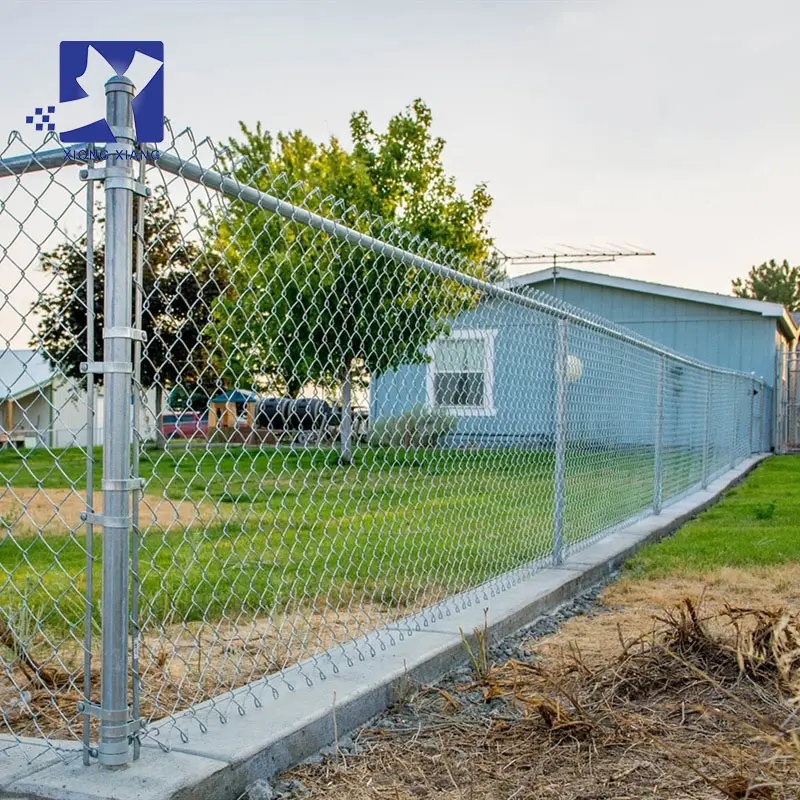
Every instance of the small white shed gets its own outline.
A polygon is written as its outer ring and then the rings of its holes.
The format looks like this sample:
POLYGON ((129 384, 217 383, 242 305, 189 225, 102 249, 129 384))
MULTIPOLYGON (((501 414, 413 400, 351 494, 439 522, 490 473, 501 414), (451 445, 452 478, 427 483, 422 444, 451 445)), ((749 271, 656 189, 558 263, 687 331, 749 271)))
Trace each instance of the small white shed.
MULTIPOLYGON (((41 352, 36 350, 9 350, 0 351, 0 446, 63 448, 77 446, 86 446, 88 440, 87 399, 84 381, 70 378, 53 368, 41 352)), ((95 387, 94 408, 94 441, 99 445, 102 441, 103 409, 103 387, 95 387)), ((148 410, 142 416, 144 427, 143 438, 150 440, 155 437, 154 399, 150 390, 147 397, 148 410)))

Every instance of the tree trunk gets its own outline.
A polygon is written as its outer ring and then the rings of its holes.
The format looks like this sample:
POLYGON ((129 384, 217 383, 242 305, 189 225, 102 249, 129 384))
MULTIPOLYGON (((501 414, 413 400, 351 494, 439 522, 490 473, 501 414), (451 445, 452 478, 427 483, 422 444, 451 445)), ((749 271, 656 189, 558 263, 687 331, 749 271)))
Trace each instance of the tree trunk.
POLYGON ((286 396, 296 400, 302 390, 304 384, 297 377, 289 376, 285 378, 284 376, 286 396))
POLYGON ((159 448, 166 450, 167 446, 166 438, 163 436, 161 428, 161 415, 163 403, 163 388, 160 382, 156 381, 155 388, 155 408, 156 430, 156 443, 159 448))
POLYGON ((340 445, 341 449, 340 458, 340 463, 346 465, 352 463, 352 413, 351 390, 351 376, 349 360, 343 366, 342 380, 341 403, 342 406, 340 424, 340 445))

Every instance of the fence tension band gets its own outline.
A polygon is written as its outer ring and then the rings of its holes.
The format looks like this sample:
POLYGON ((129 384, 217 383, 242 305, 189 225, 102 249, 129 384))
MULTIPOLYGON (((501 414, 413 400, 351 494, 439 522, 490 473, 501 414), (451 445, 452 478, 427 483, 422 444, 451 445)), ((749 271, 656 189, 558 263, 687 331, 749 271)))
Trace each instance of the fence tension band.
POLYGON ((77 706, 77 712, 112 724, 106 726, 107 730, 112 730, 115 734, 127 736, 130 741, 146 728, 147 722, 143 717, 135 720, 130 720, 130 709, 112 710, 105 710, 98 705, 85 701, 78 701, 77 706))
POLYGON ((103 182, 105 190, 114 189, 124 189, 146 198, 151 196, 153 190, 128 175, 122 174, 113 170, 113 168, 89 168, 80 170, 79 177, 83 180, 97 180, 103 182))
POLYGON ((98 513, 86 511, 80 513, 80 518, 83 522, 104 527, 112 527, 116 528, 123 527, 131 527, 133 519, 129 516, 123 517, 116 517, 108 516, 98 513))
POLYGON ((117 491, 134 490, 143 490, 145 482, 143 478, 128 478, 126 479, 102 479, 100 487, 104 490, 117 491))
POLYGON ((145 331, 130 327, 123 327, 117 326, 103 329, 103 339, 122 338, 129 339, 140 342, 146 342, 147 336, 145 331))
POLYGON ((133 366, 132 362, 101 362, 81 362, 80 369, 81 373, 88 373, 97 374, 112 373, 133 374, 133 366))

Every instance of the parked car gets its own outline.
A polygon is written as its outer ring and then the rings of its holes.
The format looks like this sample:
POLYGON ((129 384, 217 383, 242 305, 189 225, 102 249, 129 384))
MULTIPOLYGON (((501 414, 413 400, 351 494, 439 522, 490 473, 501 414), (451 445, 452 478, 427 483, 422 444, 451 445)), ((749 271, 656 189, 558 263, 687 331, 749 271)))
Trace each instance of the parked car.
POLYGON ((159 429, 162 436, 166 439, 182 439, 207 438, 209 429, 208 413, 203 413, 188 411, 168 411, 161 413, 159 421, 159 429))
POLYGON ((327 402, 314 398, 289 398, 267 397, 260 400, 257 407, 256 418, 256 426, 282 431, 322 431, 333 422, 338 423, 333 409, 327 402))

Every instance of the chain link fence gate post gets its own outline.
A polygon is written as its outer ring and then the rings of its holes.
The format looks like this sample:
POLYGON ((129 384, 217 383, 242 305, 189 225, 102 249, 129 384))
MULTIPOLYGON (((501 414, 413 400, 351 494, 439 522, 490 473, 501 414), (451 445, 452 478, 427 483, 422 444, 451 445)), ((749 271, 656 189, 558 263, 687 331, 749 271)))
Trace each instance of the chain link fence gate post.
POLYGON ((556 385, 554 413, 554 509, 553 532, 553 558, 555 565, 563 562, 563 537, 565 502, 565 474, 567 423, 568 342, 568 323, 566 319, 558 319, 556 323, 555 362, 555 385, 556 385))
MULTIPOLYGON (((115 158, 112 166, 81 171, 83 179, 103 181, 106 205, 104 299, 103 361, 85 363, 86 372, 103 374, 105 391, 103 445, 102 514, 86 513, 87 520, 103 527, 101 612, 102 616, 101 703, 99 707, 84 702, 83 712, 100 718, 98 761, 104 767, 120 766, 128 762, 130 737, 139 724, 130 721, 128 703, 129 557, 131 517, 131 491, 134 487, 131 471, 131 404, 132 376, 131 343, 143 335, 132 328, 133 196, 147 191, 134 179, 129 159, 115 158)), ((114 77, 106 83, 107 115, 109 126, 118 143, 129 148, 135 145, 132 109, 133 83, 125 77, 114 77)))

